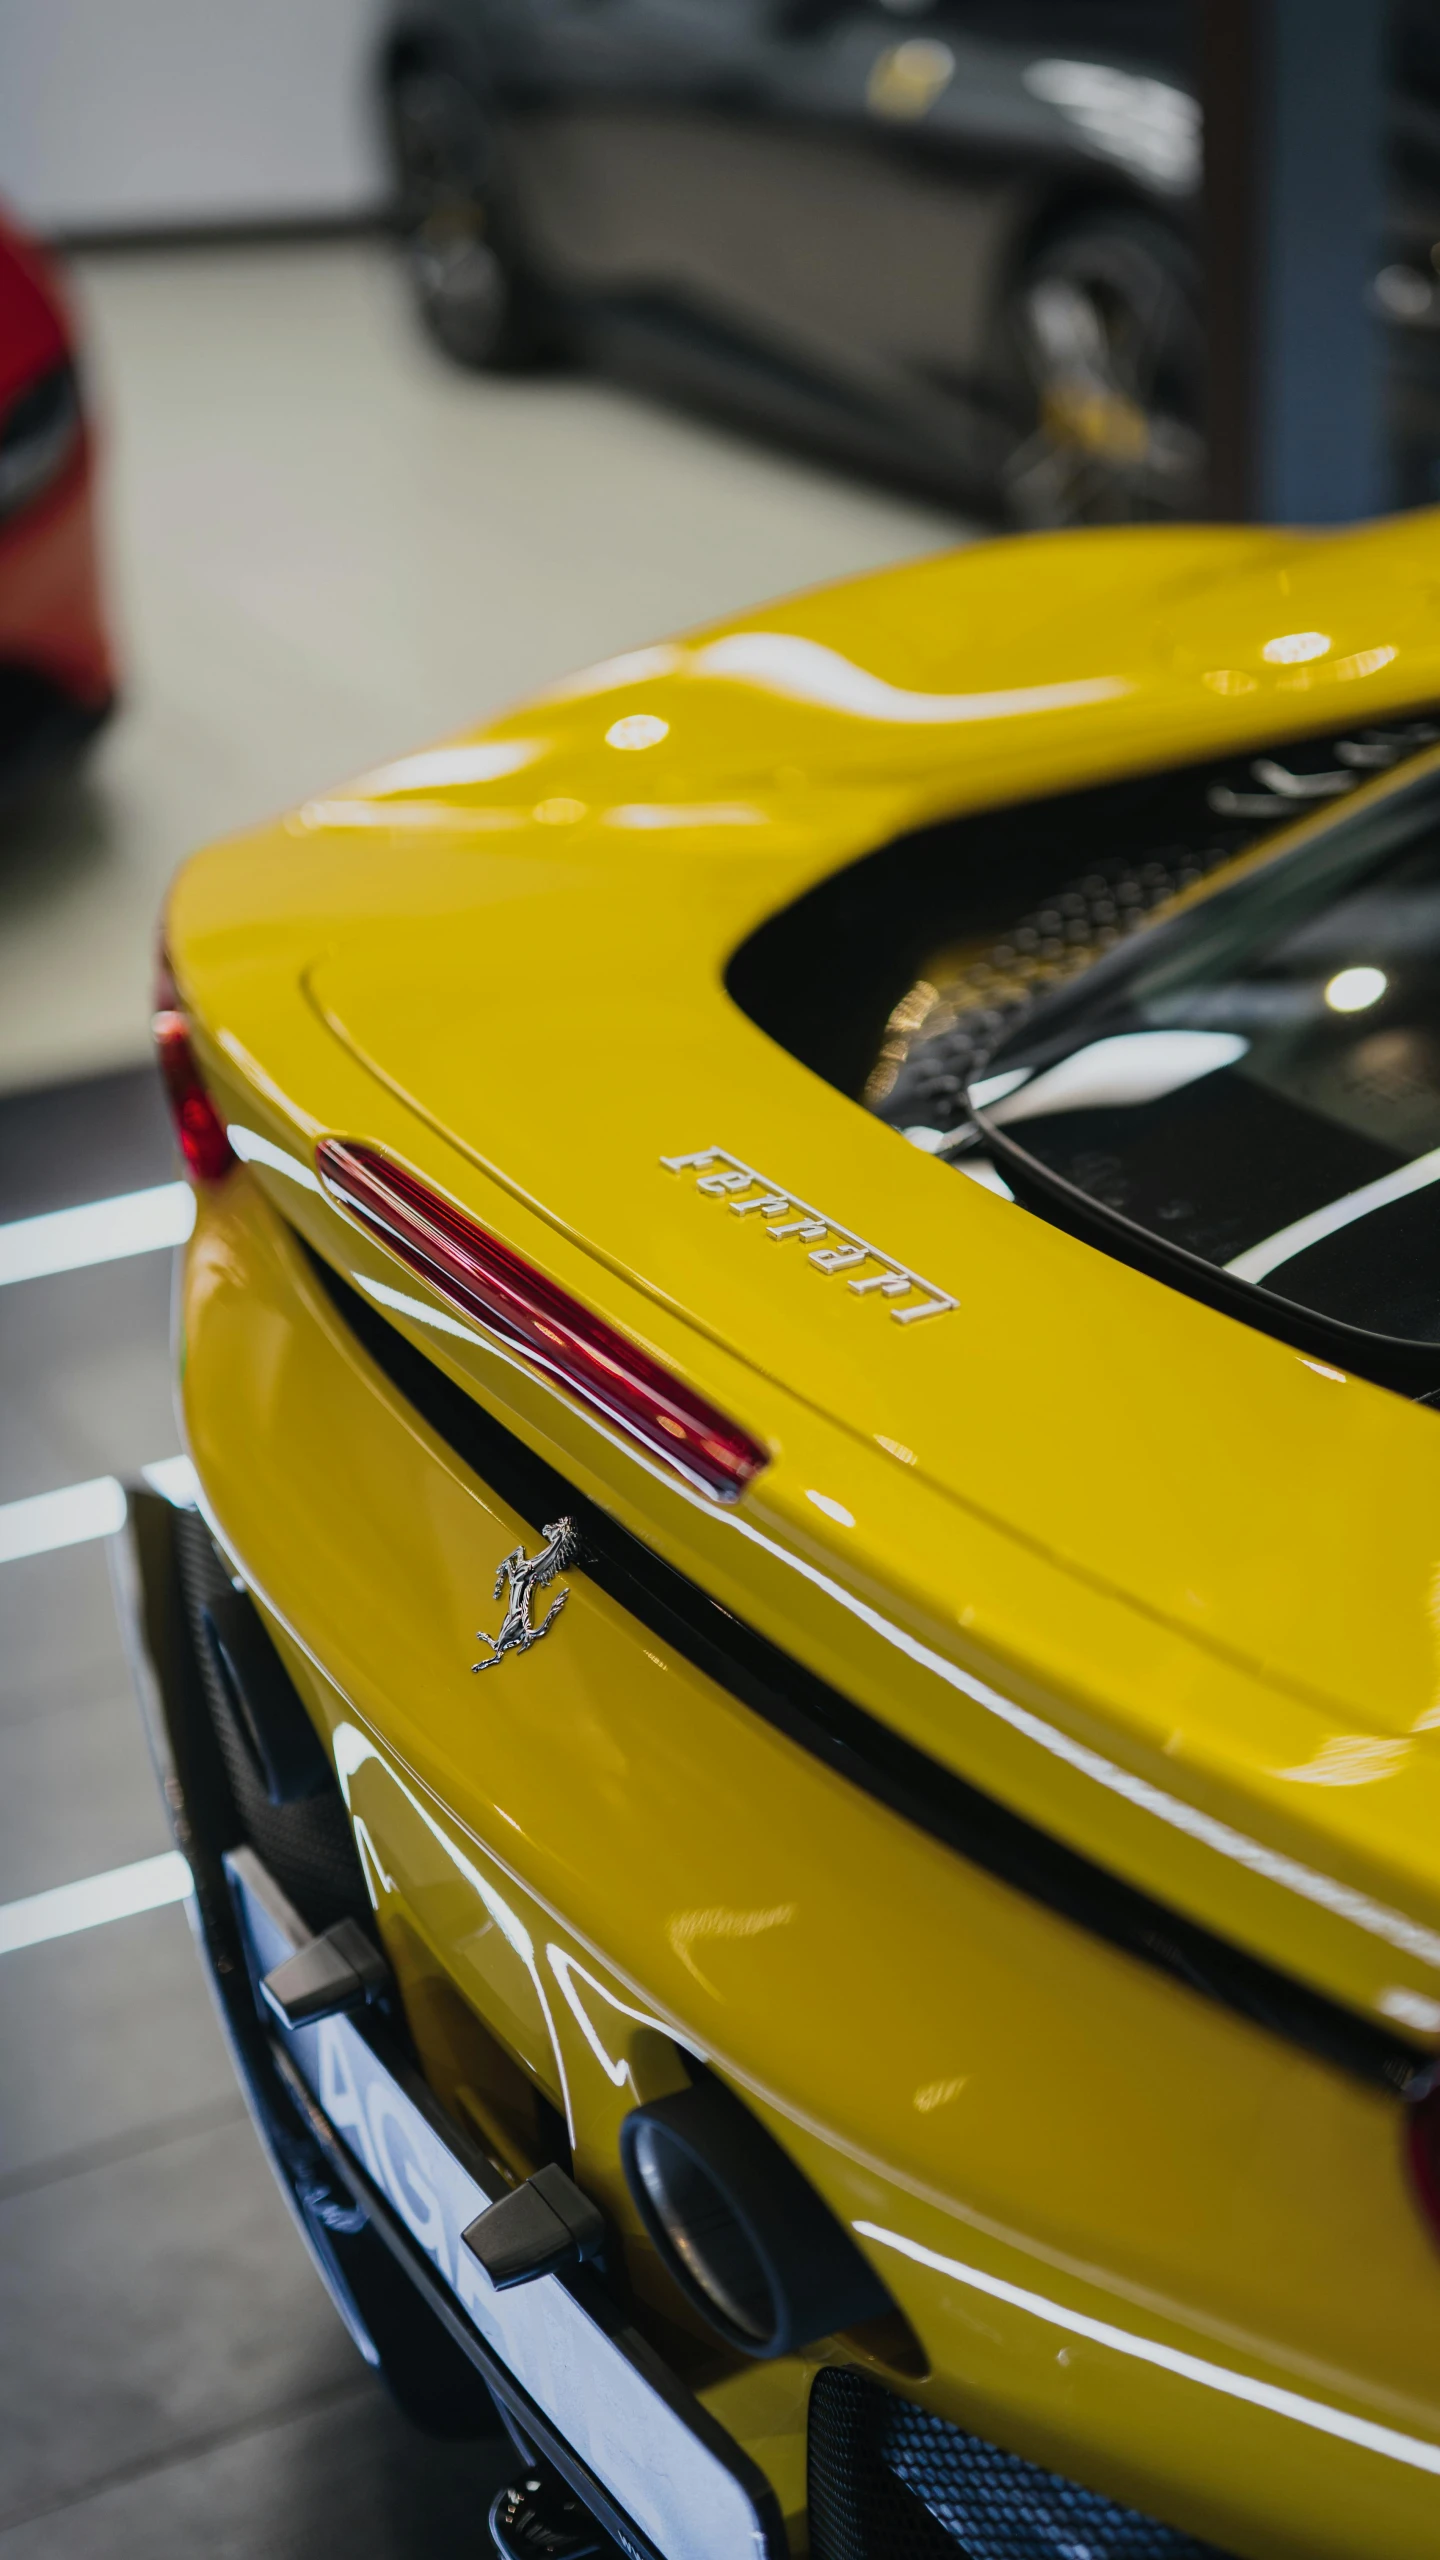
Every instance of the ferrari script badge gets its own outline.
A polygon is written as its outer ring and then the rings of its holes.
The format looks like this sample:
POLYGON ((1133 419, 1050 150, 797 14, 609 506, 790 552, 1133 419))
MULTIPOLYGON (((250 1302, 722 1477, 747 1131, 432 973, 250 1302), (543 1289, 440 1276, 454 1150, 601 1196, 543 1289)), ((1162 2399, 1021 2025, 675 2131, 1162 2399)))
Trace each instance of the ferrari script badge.
POLYGON ((531 1595, 547 1587, 559 1573, 578 1558, 581 1541, 575 1521, 567 1517, 545 1527, 546 1544, 534 1558, 527 1558, 523 1545, 519 1545, 504 1559, 495 1577, 494 1598, 498 1602, 508 1583, 509 1598, 497 1636, 478 1629, 476 1639, 490 1649, 488 1656, 471 1665, 472 1673, 496 1667, 508 1652, 524 1652, 548 1633, 569 1596, 568 1587, 560 1591, 537 1626, 530 1622, 531 1595))
POLYGON ((807 1261, 824 1276, 849 1273, 848 1290, 858 1297, 888 1301, 892 1320, 905 1327, 957 1309, 955 1297, 854 1232, 842 1227, 789 1190, 777 1186, 727 1150, 715 1147, 659 1159, 664 1168, 674 1174, 695 1173, 697 1193, 727 1204, 731 1213, 743 1219, 754 1213, 757 1228, 779 1244, 791 1239, 810 1248, 807 1261))

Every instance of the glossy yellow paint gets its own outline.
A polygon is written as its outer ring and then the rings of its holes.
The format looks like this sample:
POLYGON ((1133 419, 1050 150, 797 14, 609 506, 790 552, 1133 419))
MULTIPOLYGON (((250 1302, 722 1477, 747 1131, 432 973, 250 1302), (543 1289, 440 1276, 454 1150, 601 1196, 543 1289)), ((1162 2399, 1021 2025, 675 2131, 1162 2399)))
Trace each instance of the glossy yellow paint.
POLYGON ((804 2371, 717 2374, 642 2249, 615 2165, 618 2115, 695 2044, 748 2091, 873 2251, 928 2353, 933 2406, 1242 2553, 1419 2554, 1440 2529, 1440 2270, 1403 2183, 1396 2110, 972 1873, 760 1726, 577 1578, 562 1635, 482 1685, 467 1676, 495 1562, 519 1530, 337 1334, 276 1209, 482 1402, 695 1579, 933 1753, 1096 1858, 1364 2011, 1440 2021, 1440 1765, 1435 1727, 1440 1445, 1433 1418, 1116 1265, 926 1160, 770 1044, 724 995, 723 963, 751 925, 845 860, 937 815, 1440 700, 1440 521, 1426 518, 1356 534, 1130 533, 990 546, 806 599, 591 672, 471 739, 407 760, 189 864, 170 905, 171 950, 207 1067, 248 1167, 204 1205, 185 1278, 185 1424, 216 1519, 332 1731, 437 2087, 524 2154, 526 2107, 565 2106, 585 2176, 621 2219, 652 2315, 797 2508, 804 2371), (332 1132, 384 1145, 748 1425, 773 1461, 734 1510, 693 1497, 464 1327, 335 1210, 313 1179, 314 1142, 332 1132), (957 1312, 904 1329, 658 1162, 715 1143, 950 1289, 957 1312), (1276 660, 1268 642, 1319 631, 1324 654, 1276 660), (1318 1785, 1345 1740, 1358 1782, 1318 1785))
POLYGON ((927 2354, 929 2378, 890 2377, 946 2414, 1246 2554, 1413 2555, 1431 2547, 1440 2506, 1440 2270, 1405 2186, 1398 2107, 1105 1947, 916 1834, 730 1700, 575 1572, 560 1641, 483 1684, 468 1675, 493 1563, 525 1530, 402 1404, 343 1332, 259 1186, 243 1173, 202 1206, 183 1293, 185 1426, 216 1522, 332 1741, 387 1934, 439 2092, 482 2134, 499 2113, 526 2164, 521 2104, 495 2082, 481 2020, 533 2091, 569 2114, 578 2173, 626 2232, 632 2276, 668 2350, 769 2468, 793 2515, 802 2492, 804 2360, 738 2373, 716 2366, 643 2249, 617 2164, 617 2124, 628 2105, 678 2083, 677 2047, 702 2052, 771 2120, 838 2211, 968 2275, 870 2243, 927 2354), (1289 2391, 1311 2415, 1291 2418, 1109 2343, 1111 2332, 1255 2391, 1289 2391), (1321 2432, 1321 2421, 1391 2430, 1411 2459, 1321 2432), (436 1984, 459 1995, 437 2018, 436 1984))

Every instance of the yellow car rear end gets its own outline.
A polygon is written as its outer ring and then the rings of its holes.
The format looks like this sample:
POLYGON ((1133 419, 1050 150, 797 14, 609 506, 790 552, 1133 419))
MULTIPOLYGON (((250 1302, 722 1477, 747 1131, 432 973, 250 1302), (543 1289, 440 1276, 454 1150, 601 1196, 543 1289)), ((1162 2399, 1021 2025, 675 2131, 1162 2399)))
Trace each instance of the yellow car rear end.
POLYGON ((1440 695, 1431 604, 1440 535, 1428 522, 1340 539, 1128 534, 984 550, 837 591, 617 665, 191 864, 169 909, 170 1006, 193 1124, 214 1120, 177 1313, 181 1407, 201 1511, 136 1501, 141 1600, 159 1747, 237 2050, 283 2178, 357 2332, 425 2422, 465 2425, 470 2365, 620 2549, 888 2560, 911 2554, 1420 2555, 1440 2530, 1440 2270, 1407 2151, 1440 2037, 1440 1887, 1431 1731, 1440 1442, 1422 1405, 1324 1365, 960 1178, 779 1045, 726 988, 750 936, 860 856, 955 816, 1410 714, 1440 695), (496 2215, 536 2195, 564 2233, 515 2280, 449 2226, 440 2172, 310 2044, 331 2016, 372 2051, 496 2215), (538 2308, 558 2287, 650 2400, 572 2380, 538 2308), (252 1983, 341 1928, 328 1991, 256 2005, 252 1983), (324 1766, 281 1732, 268 1759, 265 1697, 298 1699, 324 1766))

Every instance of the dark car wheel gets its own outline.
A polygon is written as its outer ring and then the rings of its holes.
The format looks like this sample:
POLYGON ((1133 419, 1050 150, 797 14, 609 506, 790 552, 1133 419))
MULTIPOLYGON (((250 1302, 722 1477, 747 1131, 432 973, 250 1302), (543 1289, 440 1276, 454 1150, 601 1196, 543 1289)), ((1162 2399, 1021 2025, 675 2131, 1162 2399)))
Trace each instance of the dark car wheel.
POLYGON ((520 250, 514 222, 498 179, 495 152, 483 110, 461 81, 445 69, 427 66, 401 70, 390 84, 387 112, 398 226, 416 301, 426 328, 448 357, 471 369, 500 371, 524 369, 546 352, 547 330, 542 296, 520 250))
POLYGON ((1118 211, 1088 217, 1052 235, 1031 258, 1010 301, 1009 332, 1032 422, 1007 460, 1003 480, 1009 510, 1019 523, 1034 527, 1172 519, 1200 514, 1205 500, 1205 451, 1199 423, 1203 396, 1203 346, 1197 266, 1184 242, 1157 220, 1118 211))

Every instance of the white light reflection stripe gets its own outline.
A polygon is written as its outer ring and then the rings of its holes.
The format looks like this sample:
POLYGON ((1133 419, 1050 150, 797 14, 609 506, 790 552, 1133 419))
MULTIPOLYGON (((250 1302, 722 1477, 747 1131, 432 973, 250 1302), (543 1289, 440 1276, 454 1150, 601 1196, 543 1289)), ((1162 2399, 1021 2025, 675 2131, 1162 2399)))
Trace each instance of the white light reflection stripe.
POLYGON ((345 1720, 335 1727, 333 1743, 337 1774, 348 1813, 351 1809, 351 1782, 357 1770, 368 1761, 374 1761, 402 1794, 482 1902, 496 1926, 537 1982, 533 1942, 522 1920, 489 1883, 400 1776, 398 1770, 359 1727, 345 1720))
MULTIPOLYGON (((108 1475, 0 1505, 0 1564, 112 1535, 123 1526, 126 1512, 124 1489, 118 1478, 108 1475)), ((194 1502, 197 1482, 190 1459, 176 1456, 147 1465, 141 1471, 146 1481, 167 1499, 181 1505, 194 1502)))
MULTIPOLYGON (((561 2046, 532 1939, 521 1917, 486 1878, 401 1776, 398 1764, 386 1758, 361 1727, 346 1720, 337 1725, 332 1736, 336 1770, 347 1811, 353 1818, 352 1781, 357 1769, 373 1760, 409 1804, 454 1867, 469 1884, 530 1977, 556 2059, 566 2120, 574 2137, 575 2118, 561 2046)), ((499 1864, 492 1849, 483 1851, 499 1864)))
POLYGON ((1436 1149, 1311 1213, 1240 1254, 1224 1266, 1227 1273, 1253 1283, 1261 1282, 1275 1268, 1355 1221, 1440 1179, 1440 1149, 1436 1149))
POLYGON ((455 1318, 407 1293, 375 1280, 360 1271, 352 1271, 349 1276, 356 1286, 379 1303, 411 1317, 435 1330, 445 1332, 490 1351, 494 1346, 490 1338, 455 1318))
POLYGON ((1425 2472, 1440 2475, 1440 2446, 1402 2433, 1353 2414, 1091 2318, 864 2220, 853 2225, 857 2234, 991 2298, 1010 2305, 1068 2333, 1335 2438, 1425 2472))
POLYGON ((1135 1108, 1167 1097, 1237 1062, 1248 1052, 1250 1041, 1236 1033, 1175 1029, 1114 1034, 1091 1042, 1019 1084, 988 1107, 988 1116, 995 1125, 1077 1110, 1135 1108))
POLYGON ((0 1225, 0 1286, 60 1273, 175 1246, 188 1238, 194 1223, 195 1198, 187 1182, 174 1181, 154 1187, 0 1225))
MULTIPOLYGON (((1432 1968, 1440 1971, 1440 1935, 1361 1892, 1253 1839, 1116 1764, 1021 1707, 893 1623, 807 1559, 773 1539, 734 1508, 718 1513, 726 1527, 803 1577, 880 1638, 1077 1772, 1265 1881, 1293 1893, 1432 1968)), ((390 1291, 356 1271, 350 1274, 359 1288, 441 1330, 462 1335, 515 1368, 522 1368, 495 1339, 479 1334, 398 1291, 390 1291)), ((719 1508, 590 1415, 583 1417, 614 1447, 651 1477, 714 1519, 719 1508)))
POLYGON ((118 1478, 105 1476, 0 1506, 0 1564, 113 1534, 124 1523, 125 1497, 118 1478))
POLYGON ((1135 690, 1131 678, 1105 676, 966 694, 939 694, 898 687, 823 644, 787 632, 734 632, 695 648, 671 643, 606 660, 547 689, 540 701, 574 700, 621 687, 675 677, 732 681, 871 721, 909 725, 944 725, 995 720, 1080 707, 1125 696, 1135 690))
POLYGON ((750 804, 678 804, 642 803, 614 805, 603 810, 600 823, 611 828, 637 830, 672 830, 737 827, 770 824, 767 812, 750 804))
POLYGON ((146 1465, 140 1470, 146 1482, 166 1499, 177 1506, 193 1507, 198 1497, 198 1481, 193 1464, 188 1457, 180 1455, 146 1465))
POLYGON ((241 1124, 228 1123, 226 1133, 233 1151, 243 1162, 260 1164, 280 1173, 301 1187, 319 1193, 321 1186, 317 1175, 310 1165, 294 1154, 241 1124))
POLYGON ((1270 1882, 1278 1884, 1430 1966, 1440 1969, 1440 1935, 1350 1887, 1254 1840, 1117 1765, 1012 1702, 889 1621, 804 1558, 778 1545, 750 1522, 730 1512, 726 1523, 813 1583, 882 1638, 1054 1756, 1132 1804, 1270 1882))
POLYGON ((690 652, 678 670, 688 677, 715 678, 754 685, 764 691, 883 724, 942 725, 990 721, 1084 706, 1118 698, 1134 689, 1128 678, 1097 677, 985 692, 941 694, 898 687, 823 644, 788 633, 753 631, 727 634, 690 652))
POLYGON ((0 1906, 0 1954, 9 1953, 183 1900, 191 1888, 190 1870, 182 1855, 172 1850, 0 1906))
POLYGON ((473 741, 424 750, 365 773, 351 787, 357 795, 372 797, 487 783, 520 770, 541 755, 546 741, 535 739, 473 741))

